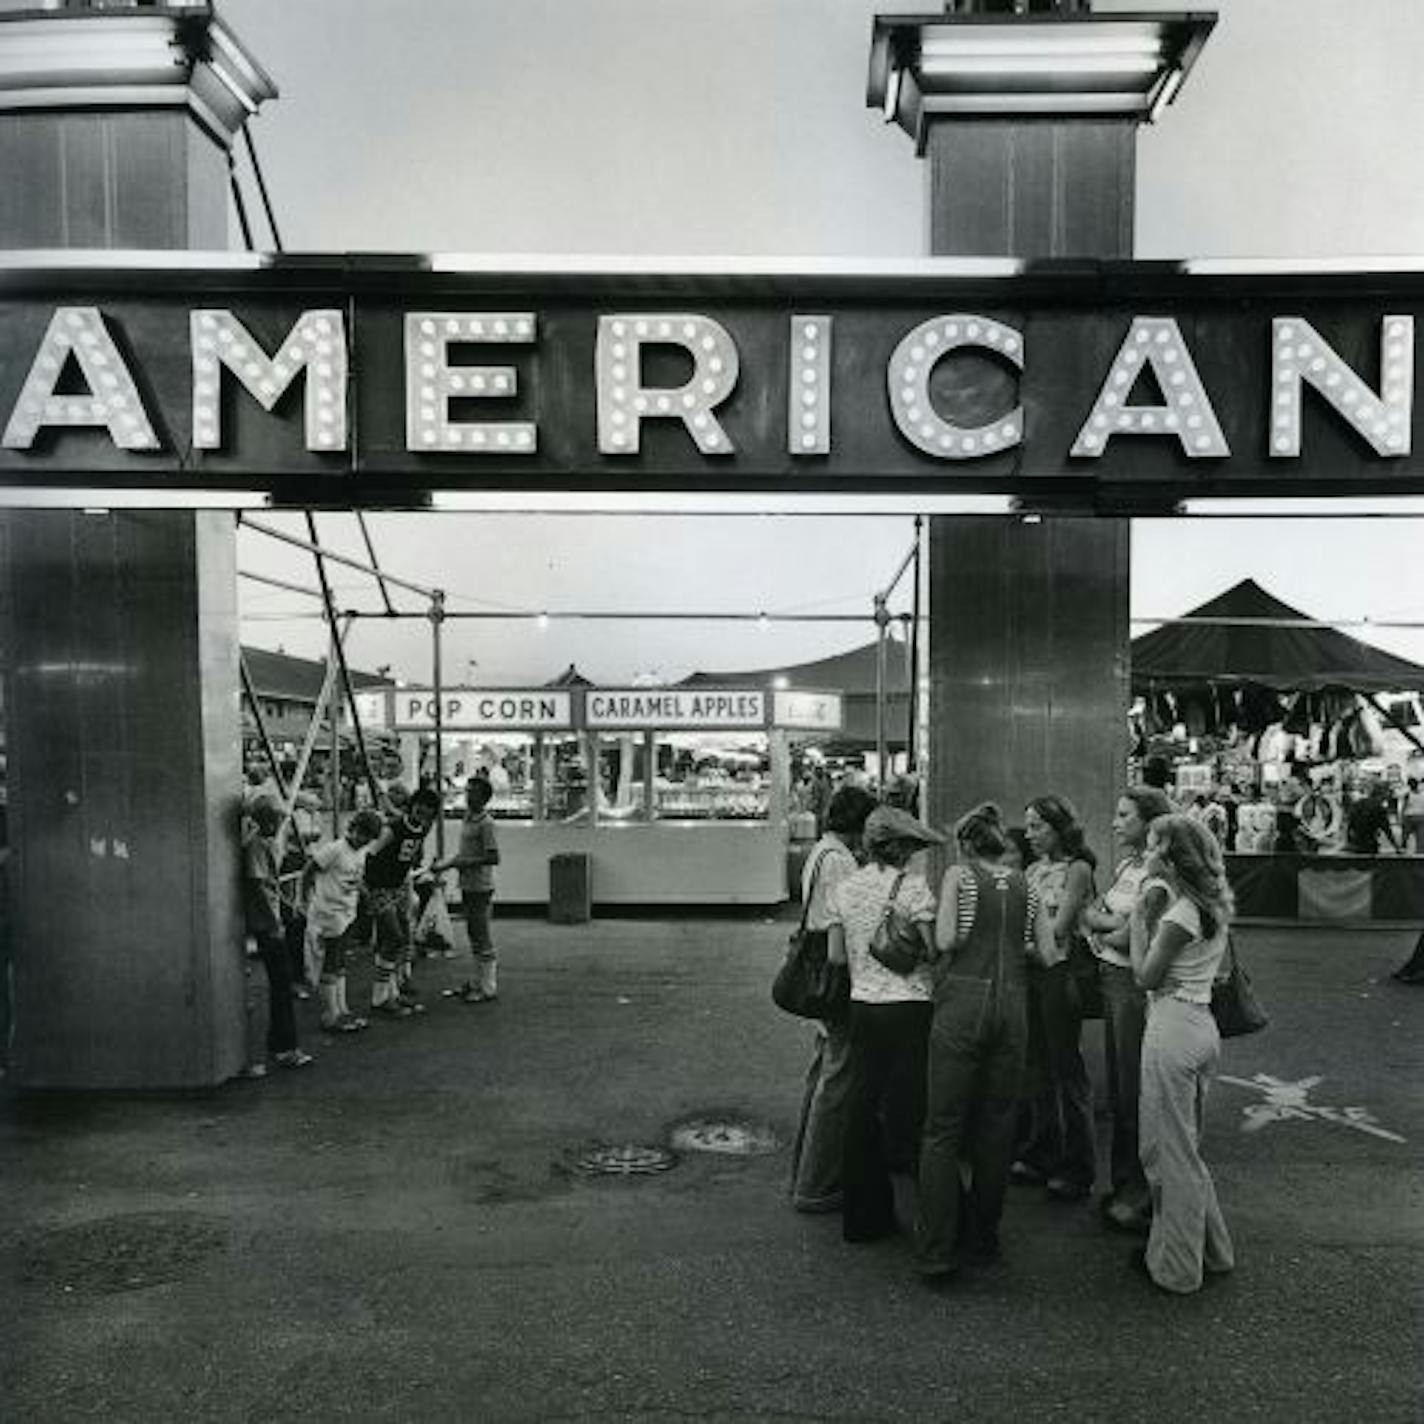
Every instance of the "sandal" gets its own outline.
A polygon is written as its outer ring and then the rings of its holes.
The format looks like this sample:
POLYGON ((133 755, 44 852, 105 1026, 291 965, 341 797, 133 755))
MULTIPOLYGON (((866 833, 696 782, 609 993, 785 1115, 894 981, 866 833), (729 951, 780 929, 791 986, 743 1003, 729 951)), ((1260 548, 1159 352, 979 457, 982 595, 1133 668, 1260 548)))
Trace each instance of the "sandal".
POLYGON ((305 1052, 299 1048, 275 1054, 274 1060, 278 1066, 288 1069, 297 1069, 311 1064, 316 1061, 314 1056, 305 1052))
POLYGON ((345 1015, 333 1021, 321 1021, 322 1031, 330 1034, 359 1032, 367 1027, 367 1021, 354 1015, 345 1015))

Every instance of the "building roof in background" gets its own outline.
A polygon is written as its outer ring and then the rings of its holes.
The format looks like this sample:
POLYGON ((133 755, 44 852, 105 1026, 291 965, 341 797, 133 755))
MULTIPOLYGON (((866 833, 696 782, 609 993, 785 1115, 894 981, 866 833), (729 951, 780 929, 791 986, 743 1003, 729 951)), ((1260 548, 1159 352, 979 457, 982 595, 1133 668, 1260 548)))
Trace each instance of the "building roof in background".
MULTIPOLYGON (((315 703, 325 679, 326 663, 244 645, 241 651, 254 687, 258 695, 315 703)), ((350 676, 354 690, 393 686, 393 679, 351 668, 350 676)))
MULTIPOLYGON (((843 692, 846 696, 875 695, 876 688, 877 641, 872 641, 837 654, 798 664, 749 671, 693 672, 679 686, 744 685, 772 687, 778 678, 784 678, 788 687, 843 692)), ((903 698, 909 689, 908 644, 892 636, 888 642, 886 664, 886 688, 889 695, 903 698)))
POLYGON ((1280 626, 1285 623, 1319 621, 1286 604, 1249 578, 1182 616, 1187 619, 1247 620, 1211 623, 1172 622, 1133 639, 1131 645, 1131 674, 1134 691, 1209 683, 1255 683, 1281 691, 1341 687, 1361 692, 1424 691, 1424 667, 1360 641, 1334 628, 1280 626))
POLYGON ((577 670, 575 664, 570 663, 567 669, 556 677, 543 685, 548 688, 592 688, 597 684, 577 670))

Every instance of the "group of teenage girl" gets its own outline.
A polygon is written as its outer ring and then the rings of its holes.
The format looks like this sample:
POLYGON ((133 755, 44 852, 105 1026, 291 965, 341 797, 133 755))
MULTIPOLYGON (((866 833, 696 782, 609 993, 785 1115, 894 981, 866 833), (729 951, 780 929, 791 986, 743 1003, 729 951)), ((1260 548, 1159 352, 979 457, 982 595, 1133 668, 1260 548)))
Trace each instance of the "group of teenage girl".
POLYGON ((1001 1257, 1000 1225, 1009 1182, 1038 1187, 1059 1201, 1088 1200, 1098 1176, 1092 1093, 1079 1039, 1087 1000, 1100 998, 1111 1114, 1110 1187, 1098 1200, 1104 1226, 1144 1239, 1130 1261, 1161 1291, 1187 1295, 1234 1266, 1232 1245, 1200 1147, 1206 1094, 1221 1053, 1210 993, 1226 950, 1232 903, 1219 846, 1206 827, 1174 811, 1162 791, 1139 785, 1121 796, 1112 822, 1121 857, 1110 875, 1102 877, 1071 804, 1052 794, 1031 800, 1017 834, 991 803, 975 807, 952 828, 953 857, 936 896, 918 867, 946 838, 901 808, 883 806, 855 786, 837 790, 801 880, 808 929, 826 931, 829 958, 848 966, 851 998, 846 1018, 819 1025, 793 1157, 791 1203, 802 1212, 841 1212, 843 1239, 863 1243, 892 1234, 912 1215, 915 1268, 932 1283, 1001 1257), (871 949, 887 918, 917 940, 917 963, 905 974, 887 968, 871 949), (902 1184, 902 1214, 896 1212, 896 1178, 902 1184))

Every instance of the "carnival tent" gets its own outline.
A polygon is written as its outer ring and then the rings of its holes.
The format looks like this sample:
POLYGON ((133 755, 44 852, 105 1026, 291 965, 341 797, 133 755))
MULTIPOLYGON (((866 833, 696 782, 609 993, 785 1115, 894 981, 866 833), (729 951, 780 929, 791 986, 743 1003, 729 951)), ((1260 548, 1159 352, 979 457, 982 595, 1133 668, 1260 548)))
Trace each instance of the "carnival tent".
POLYGON ((1320 621, 1288 605, 1248 578, 1183 616, 1185 620, 1168 624, 1131 640, 1131 673, 1133 688, 1138 693, 1206 684, 1255 684, 1284 692, 1342 688, 1362 693, 1424 691, 1424 667, 1384 651, 1331 627, 1313 626, 1320 621))

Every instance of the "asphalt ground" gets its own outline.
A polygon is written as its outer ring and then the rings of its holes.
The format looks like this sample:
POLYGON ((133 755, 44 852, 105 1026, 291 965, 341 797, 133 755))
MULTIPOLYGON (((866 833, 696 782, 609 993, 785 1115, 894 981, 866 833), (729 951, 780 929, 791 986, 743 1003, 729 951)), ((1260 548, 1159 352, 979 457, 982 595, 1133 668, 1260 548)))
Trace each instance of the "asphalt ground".
POLYGON ((423 965, 428 1015, 335 1040, 320 1035, 305 1004, 301 1023, 315 1066, 182 1099, 0 1097, 0 1418, 15 1421, 739 1419, 1419 1420, 1424 1409, 1421 1286, 1424 1282, 1424 991, 1388 981, 1415 937, 1402 931, 1241 930, 1239 943, 1274 1021, 1263 1034, 1229 1043, 1210 1104, 1207 1152, 1238 1250, 1239 1270, 1189 1298, 1163 1297, 1125 1265, 1130 1243, 1103 1231, 1091 1209, 1015 1188, 1004 1221, 1005 1260, 934 1291, 914 1277, 905 1240, 845 1246, 837 1219, 793 1214, 783 1192, 811 1030, 775 1010, 766 991, 789 929, 786 915, 602 920, 579 927, 500 919, 501 1001, 470 1007, 434 994, 466 972, 464 960, 423 965), (748 1156, 688 1151, 657 1175, 594 1176, 577 1165, 592 1147, 664 1147, 692 1119, 769 1129, 780 1145, 748 1156))

